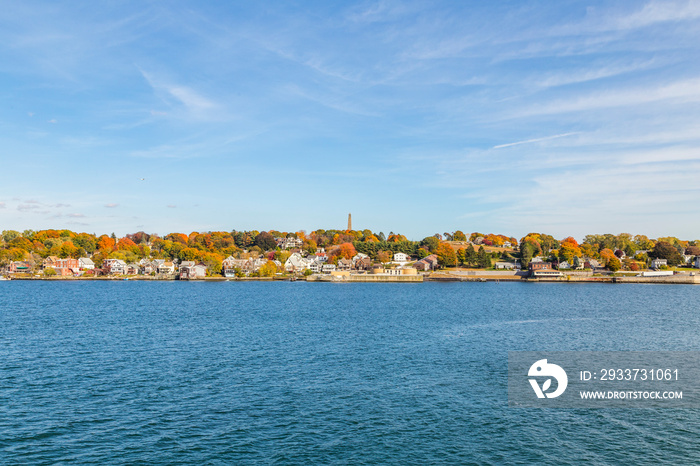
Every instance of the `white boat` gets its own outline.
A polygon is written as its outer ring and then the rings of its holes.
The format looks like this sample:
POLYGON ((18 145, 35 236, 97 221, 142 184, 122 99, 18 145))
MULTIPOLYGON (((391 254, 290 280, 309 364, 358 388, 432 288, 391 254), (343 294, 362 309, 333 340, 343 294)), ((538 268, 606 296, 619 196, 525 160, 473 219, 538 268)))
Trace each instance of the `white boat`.
POLYGON ((0 281, 9 281, 10 279, 9 277, 3 276, 0 275, 0 281))

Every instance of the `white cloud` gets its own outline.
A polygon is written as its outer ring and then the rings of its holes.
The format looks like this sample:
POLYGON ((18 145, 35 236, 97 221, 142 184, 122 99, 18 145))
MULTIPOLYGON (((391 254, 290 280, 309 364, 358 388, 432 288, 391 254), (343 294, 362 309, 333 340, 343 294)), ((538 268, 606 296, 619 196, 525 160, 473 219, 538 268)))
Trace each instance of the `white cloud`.
POLYGON ((104 207, 109 208, 114 208, 120 205, 117 203, 107 203, 109 204, 105 204, 104 207))

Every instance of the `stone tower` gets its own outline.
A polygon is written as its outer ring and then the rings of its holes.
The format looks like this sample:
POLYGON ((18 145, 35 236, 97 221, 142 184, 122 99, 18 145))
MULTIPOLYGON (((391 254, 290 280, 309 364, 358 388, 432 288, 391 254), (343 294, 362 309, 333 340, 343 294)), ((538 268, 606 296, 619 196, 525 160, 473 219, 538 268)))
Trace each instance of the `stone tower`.
POLYGON ((348 216, 348 223, 347 230, 352 230, 352 224, 351 213, 349 213, 348 216))

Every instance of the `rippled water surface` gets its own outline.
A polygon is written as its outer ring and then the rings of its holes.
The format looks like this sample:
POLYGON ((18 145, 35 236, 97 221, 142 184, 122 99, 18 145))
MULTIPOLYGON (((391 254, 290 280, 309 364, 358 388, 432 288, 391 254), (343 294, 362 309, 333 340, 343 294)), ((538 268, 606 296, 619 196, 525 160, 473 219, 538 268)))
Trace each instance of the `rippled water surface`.
POLYGON ((518 350, 700 350, 700 286, 569 284, 466 283, 397 284, 112 282, 11 282, 0 282, 0 463, 285 464, 533 464, 689 464, 700 459, 700 410, 540 410, 507 408, 507 351, 518 350))

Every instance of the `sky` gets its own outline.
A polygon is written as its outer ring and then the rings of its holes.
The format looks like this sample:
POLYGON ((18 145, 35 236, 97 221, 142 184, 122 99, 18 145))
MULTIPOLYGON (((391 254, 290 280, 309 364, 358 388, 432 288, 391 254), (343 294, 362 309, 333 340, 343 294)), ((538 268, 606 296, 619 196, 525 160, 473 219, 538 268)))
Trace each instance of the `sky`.
POLYGON ((154 1, 0 1, 0 230, 62 228, 99 234, 143 231, 160 234, 195 231, 344 229, 351 211, 354 229, 401 233, 412 239, 455 230, 523 236, 529 232, 543 232, 560 238, 597 233, 628 233, 700 239, 700 1, 364 1, 356 2, 300 1, 280 2, 154 1))

